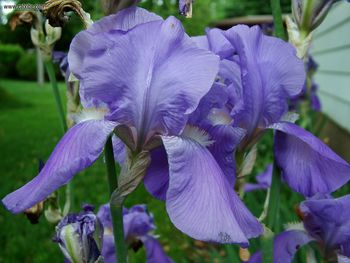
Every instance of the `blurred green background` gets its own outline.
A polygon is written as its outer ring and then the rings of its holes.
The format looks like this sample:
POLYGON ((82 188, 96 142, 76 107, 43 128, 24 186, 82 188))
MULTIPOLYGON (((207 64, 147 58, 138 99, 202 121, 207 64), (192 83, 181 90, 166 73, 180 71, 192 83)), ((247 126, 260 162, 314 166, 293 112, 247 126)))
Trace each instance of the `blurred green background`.
MULTIPOLYGON (((12 32, 7 24, 0 26, 0 176, 0 198, 23 185, 37 174, 39 160, 46 160, 62 135, 50 85, 40 86, 34 81, 36 77, 35 56, 31 42, 28 27, 22 26, 12 32)), ((12 215, 0 205, 0 262, 21 262, 26 263, 63 262, 63 257, 57 245, 52 242, 55 227, 42 218, 37 225, 31 225, 24 215, 12 215)), ((126 201, 126 206, 143 203, 148 205, 149 211, 154 214, 157 234, 166 252, 177 262, 239 262, 237 246, 227 246, 208 244, 190 239, 175 228, 171 223, 165 210, 164 203, 152 198, 141 185, 126 201)), ((140 5, 163 16, 174 15, 183 21, 186 31, 191 35, 204 34, 205 27, 213 25, 218 21, 225 18, 256 14, 270 14, 269 1, 248 0, 196 0, 193 7, 193 19, 186 19, 179 16, 176 1, 170 0, 143 0, 140 5)), ((97 208, 108 201, 108 189, 103 161, 100 159, 91 167, 74 177, 73 182, 74 193, 73 200, 73 211, 78 212, 82 203, 91 203, 97 208)), ((294 209, 302 198, 284 186, 281 197, 281 215, 280 222, 286 223, 297 220, 294 209)), ((258 144, 258 159, 249 181, 254 181, 254 175, 262 171, 272 160, 272 133, 267 133, 258 144)), ((71 22, 63 28, 63 36, 56 46, 56 50, 67 51, 74 35, 82 29, 78 20, 74 17, 71 22)), ((256 216, 260 215, 264 203, 266 192, 256 191, 245 195, 245 203, 256 216)), ((83 1, 83 8, 92 14, 93 21, 103 16, 99 1, 83 1)), ((130 262, 144 262, 145 252, 141 249, 138 253, 130 252, 130 262)), ((259 240, 252 240, 250 251, 254 253, 260 246, 259 240)), ((282 1, 284 14, 290 12, 290 1, 282 1)), ((304 249, 295 257, 295 262, 301 262, 300 258, 306 254, 304 249)), ((65 98, 65 86, 63 82, 59 86, 62 98, 65 98)), ((349 192, 348 188, 344 187, 337 194, 349 192)), ((42 3, 42 1, 18 1, 24 3, 42 3)))

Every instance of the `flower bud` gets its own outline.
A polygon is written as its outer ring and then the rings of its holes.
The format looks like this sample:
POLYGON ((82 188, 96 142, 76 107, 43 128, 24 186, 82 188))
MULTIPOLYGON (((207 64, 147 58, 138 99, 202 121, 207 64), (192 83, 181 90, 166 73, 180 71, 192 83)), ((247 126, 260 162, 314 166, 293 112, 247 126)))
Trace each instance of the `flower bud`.
POLYGON ((96 215, 92 212, 94 208, 85 204, 83 213, 77 214, 70 214, 63 218, 60 223, 56 227, 56 236, 54 240, 58 243, 64 255, 69 262, 89 263, 102 262, 101 254, 103 233, 103 227, 96 215))
POLYGON ((45 22, 45 28, 46 34, 43 32, 42 28, 36 28, 32 27, 30 32, 32 41, 35 46, 39 47, 41 51, 42 51, 45 58, 51 58, 52 51, 54 43, 60 39, 62 30, 60 27, 52 27, 49 23, 47 19, 45 22))
POLYGON ((298 28, 297 24, 288 16, 286 18, 286 25, 288 34, 289 42, 295 47, 297 52, 297 56, 301 59, 303 59, 306 55, 309 49, 311 42, 312 37, 312 33, 306 34, 308 35, 303 35, 301 31, 298 28))
POLYGON ((59 27, 53 27, 50 25, 48 20, 46 20, 45 23, 46 38, 46 42, 48 45, 52 45, 53 44, 60 39, 62 33, 62 29, 59 27))
POLYGON ((340 0, 292 0, 292 10, 295 21, 299 28, 303 33, 303 34, 307 35, 313 31, 317 27, 321 24, 333 4, 340 0))

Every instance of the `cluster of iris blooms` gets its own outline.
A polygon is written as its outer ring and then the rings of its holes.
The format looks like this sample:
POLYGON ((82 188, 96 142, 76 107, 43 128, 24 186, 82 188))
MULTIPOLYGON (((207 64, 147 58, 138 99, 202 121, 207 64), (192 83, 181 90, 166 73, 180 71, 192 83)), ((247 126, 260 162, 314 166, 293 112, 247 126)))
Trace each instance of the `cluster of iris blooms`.
MULTIPOLYGON (((116 262, 115 248, 109 204, 102 205, 99 209, 97 214, 94 214, 94 207, 86 204, 83 207, 83 211, 78 214, 70 214, 63 218, 57 226, 54 241, 58 243, 66 259, 70 262, 100 262, 111 263, 116 262)), ((149 214, 145 205, 136 205, 128 209, 124 208, 123 210, 125 241, 129 247, 137 251, 143 244, 145 247, 147 262, 156 262, 171 263, 172 261, 164 252, 159 242, 153 233, 155 226, 153 220, 153 216, 149 214)))
MULTIPOLYGON (((295 115, 288 113, 289 101, 302 92, 306 77, 304 63, 298 56, 294 47, 281 39, 264 35, 259 27, 235 26, 228 30, 208 29, 205 36, 190 37, 185 33, 180 21, 173 17, 165 19, 133 5, 93 23, 73 38, 67 58, 62 58, 62 64, 67 81, 79 81, 80 102, 83 108, 74 118, 75 123, 62 138, 37 177, 2 200, 6 208, 13 213, 20 213, 34 206, 70 180, 75 174, 91 165, 99 158, 109 138, 113 141, 114 158, 123 167, 118 182, 129 182, 140 176, 149 193, 166 203, 166 209, 173 224, 192 238, 204 241, 239 245, 244 248, 248 247, 250 239, 264 234, 264 227, 243 203, 235 190, 237 171, 241 170, 245 160, 236 160, 235 156, 246 156, 267 130, 274 130, 274 149, 275 166, 280 169, 282 179, 289 187, 307 198, 300 206, 300 213, 303 223, 276 236, 274 240, 274 262, 289 262, 300 246, 312 241, 319 243, 327 260, 349 260, 349 195, 335 200, 329 195, 350 180, 350 165, 312 134, 295 124, 295 115)), ((85 206, 83 213, 66 215, 58 225, 56 238, 66 258, 72 262, 115 262, 115 252, 110 209, 103 205, 96 216, 90 206, 85 206)), ((123 212, 125 239, 130 245, 141 241, 146 247, 148 262, 170 262, 151 232, 155 227, 144 206, 136 206, 123 212)), ((260 178, 264 188, 270 188, 272 167, 260 178)), ((261 252, 251 257, 250 262, 261 262, 261 252)), ((242 184, 246 191, 255 187, 242 184)), ((190 2, 185 2, 186 9, 190 7, 190 2)))

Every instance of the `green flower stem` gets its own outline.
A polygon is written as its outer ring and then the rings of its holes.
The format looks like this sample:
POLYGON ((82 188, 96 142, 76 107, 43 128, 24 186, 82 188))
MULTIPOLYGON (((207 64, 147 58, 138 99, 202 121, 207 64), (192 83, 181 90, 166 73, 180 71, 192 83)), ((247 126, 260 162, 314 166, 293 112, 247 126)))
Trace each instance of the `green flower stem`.
MULTIPOLYGON (((62 102, 59 92, 56 78, 54 69, 53 64, 51 59, 46 59, 44 63, 45 63, 45 67, 50 81, 51 83, 54 96, 57 110, 58 111, 63 134, 68 130, 62 102)), ((64 209, 63 214, 64 216, 69 213, 70 207, 72 203, 72 182, 69 182, 66 187, 66 191, 65 195, 66 197, 64 209)))
POLYGON ((273 167, 272 181, 269 194, 268 208, 267 211, 267 219, 266 221, 269 228, 276 233, 279 229, 279 211, 280 197, 281 179, 278 167, 276 166, 275 161, 273 167))
POLYGON ((267 215, 266 222, 268 229, 265 229, 265 232, 262 238, 261 237, 263 256, 263 262, 265 263, 269 262, 273 262, 274 247, 273 242, 275 234, 279 233, 280 201, 281 179, 278 167, 277 166, 274 161, 273 167, 272 180, 271 186, 268 193, 268 200, 267 215))
POLYGON ((271 6, 274 24, 274 32, 275 36, 282 39, 286 39, 286 36, 283 23, 283 19, 281 9, 280 0, 271 0, 271 6))
POLYGON ((264 235, 261 239, 261 246, 263 263, 269 263, 274 261, 273 251, 275 250, 273 249, 274 243, 274 236, 272 232, 269 232, 269 230, 265 230, 265 234, 264 235))
MULTIPOLYGON (((122 205, 113 205, 110 202, 110 208, 112 217, 113 231, 115 243, 116 254, 117 262, 120 263, 127 263, 127 253, 126 246, 124 240, 123 217, 123 209, 122 205)), ((114 190, 118 188, 118 182, 116 172, 115 162, 114 158, 112 141, 112 137, 109 137, 105 145, 105 159, 108 178, 109 187, 110 195, 114 192, 114 190)))
POLYGON ((56 107, 59 114, 61 124, 63 132, 64 134, 67 130, 67 125, 65 116, 62 102, 60 96, 58 88, 57 82, 53 65, 51 59, 49 59, 45 61, 45 65, 49 79, 51 83, 54 96, 56 104, 56 107))
MULTIPOLYGON (((279 223, 279 207, 280 197, 281 179, 280 175, 279 170, 275 162, 274 161, 273 170, 272 181, 270 189, 267 213, 267 226, 276 233, 278 231, 279 223)), ((275 35, 281 39, 285 39, 285 34, 281 10, 280 0, 271 0, 271 5, 274 22, 275 31, 275 35)))

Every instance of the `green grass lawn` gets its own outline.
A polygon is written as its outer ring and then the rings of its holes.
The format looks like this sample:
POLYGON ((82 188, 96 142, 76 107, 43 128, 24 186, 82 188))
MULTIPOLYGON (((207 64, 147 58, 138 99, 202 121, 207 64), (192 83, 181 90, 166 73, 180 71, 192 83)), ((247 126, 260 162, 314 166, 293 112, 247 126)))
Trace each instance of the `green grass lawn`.
MULTIPOLYGON (((37 174, 39 160, 46 160, 62 135, 51 89, 49 85, 39 86, 34 82, 29 82, 6 80, 0 80, 0 198, 26 183, 37 174)), ((51 241, 54 234, 54 226, 49 223, 42 217, 39 224, 31 225, 23 214, 13 215, 8 212, 0 204, 0 263, 23 262, 21 263, 63 262, 63 257, 57 245, 51 241)), ((177 262, 239 262, 238 259, 233 261, 229 259, 229 254, 231 259, 236 257, 237 246, 216 246, 194 241, 177 230, 171 223, 166 213, 164 203, 154 199, 140 186, 126 201, 126 207, 141 203, 147 204, 150 212, 154 214, 155 222, 157 228, 156 233, 168 254, 177 262)), ((91 203, 97 208, 108 201, 108 188, 103 160, 101 158, 92 166, 76 176, 73 180, 73 211, 78 212, 82 203, 91 203)), ((298 220, 293 209, 302 200, 301 196, 290 191, 284 185, 280 200, 281 207, 280 226, 282 231, 282 223, 298 220)), ((272 144, 271 134, 267 134, 263 139, 258 148, 259 152, 256 167, 253 174, 261 170, 272 158, 271 144, 272 144)), ((261 212, 265 197, 265 191, 258 191, 252 194, 245 194, 245 202, 254 214, 258 217, 261 212)), ((144 262, 144 251, 140 249, 139 253, 129 252, 131 262, 144 262)), ((259 240, 251 240, 251 251, 256 250, 259 245, 259 240)), ((65 98, 65 88, 63 83, 59 85, 62 97, 65 98)), ((350 193, 347 185, 339 191, 343 194, 350 193)), ((297 257, 295 262, 302 262, 297 257)))

